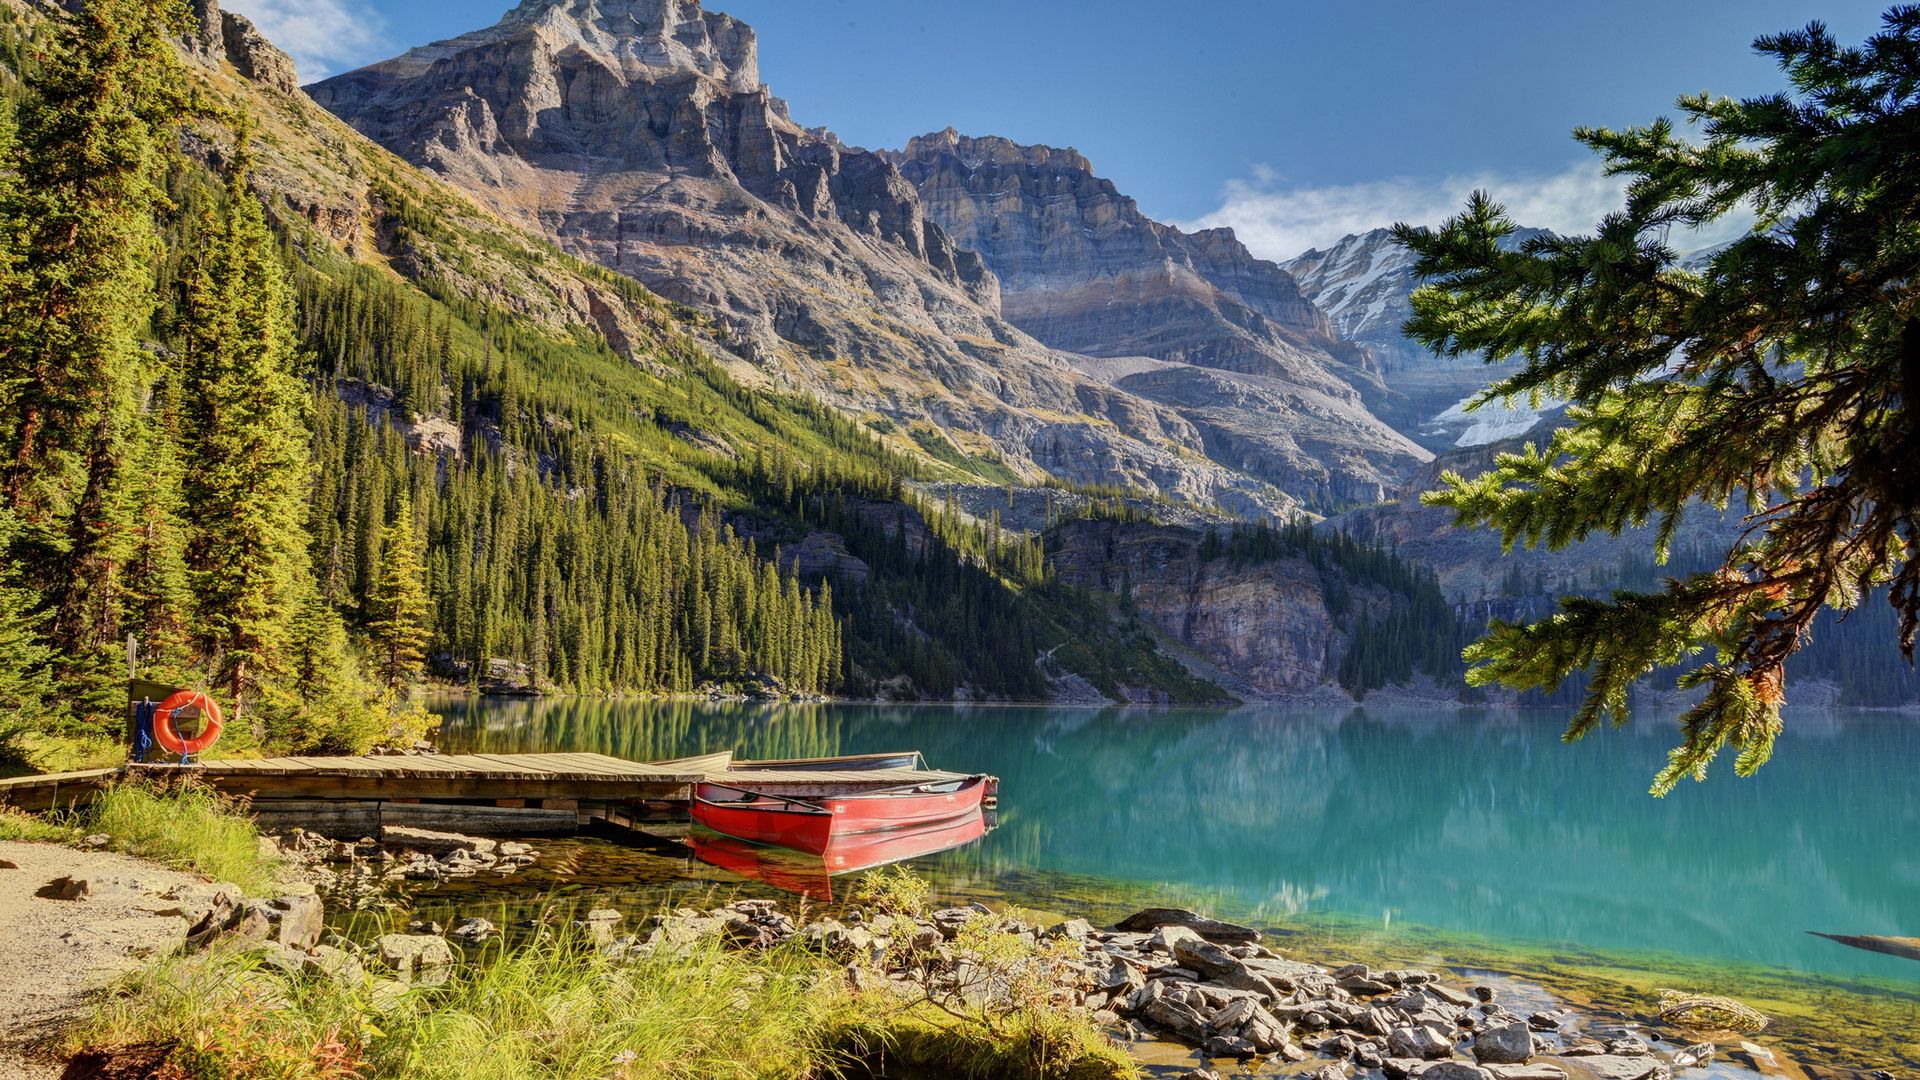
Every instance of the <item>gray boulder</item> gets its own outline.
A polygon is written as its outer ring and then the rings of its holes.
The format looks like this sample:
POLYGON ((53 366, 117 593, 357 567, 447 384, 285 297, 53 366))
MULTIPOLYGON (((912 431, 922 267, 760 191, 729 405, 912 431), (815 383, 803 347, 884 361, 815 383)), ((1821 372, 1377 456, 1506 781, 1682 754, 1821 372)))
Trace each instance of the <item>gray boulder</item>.
POLYGON ((1431 1025, 1422 1024, 1394 1029, 1387 1037, 1389 1053, 1394 1057, 1432 1060, 1452 1056, 1453 1042, 1449 1037, 1431 1025))
POLYGON ((1533 1051, 1531 1030, 1525 1022, 1514 1021, 1485 1027, 1477 1032, 1473 1045, 1473 1054, 1480 1063, 1521 1064, 1529 1060, 1533 1051))
POLYGON ((424 977, 423 981, 431 981, 437 972, 442 979, 455 960, 451 945, 443 938, 431 935, 389 934, 379 938, 377 944, 378 957, 386 967, 403 977, 424 977))
POLYGON ((1092 932, 1093 928, 1087 920, 1075 918, 1067 920, 1048 928, 1044 935, 1050 939, 1062 939, 1076 941, 1085 941, 1092 932))
POLYGON ((1171 1033, 1192 1041, 1199 1041, 1205 1037, 1208 1027, 1207 1018, 1201 1015, 1193 1006, 1164 995, 1158 995, 1145 1002, 1138 1012, 1140 1018, 1171 1033))
POLYGON ((1652 1056, 1603 1054, 1581 1057, 1578 1065, 1596 1080, 1668 1080, 1672 1074, 1671 1066, 1652 1056))
POLYGON ((318 897, 310 895, 285 896, 269 900, 249 899, 239 900, 232 894, 217 889, 208 897, 195 900, 209 905, 201 916, 189 927, 188 939, 191 946, 197 948, 219 943, 242 945, 271 942, 299 951, 308 950, 318 943, 324 930, 324 906, 318 897))
POLYGON ((315 946, 309 953, 301 954, 303 969, 308 973, 342 982, 357 983, 366 977, 365 967, 359 956, 352 952, 323 944, 315 946))

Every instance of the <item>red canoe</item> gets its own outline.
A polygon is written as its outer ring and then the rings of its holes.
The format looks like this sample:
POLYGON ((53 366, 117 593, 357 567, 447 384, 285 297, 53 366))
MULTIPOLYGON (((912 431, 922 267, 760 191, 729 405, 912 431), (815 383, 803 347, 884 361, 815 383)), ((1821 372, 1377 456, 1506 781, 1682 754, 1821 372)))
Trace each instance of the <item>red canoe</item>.
POLYGON ((835 841, 854 836, 925 827, 979 812, 988 786, 988 777, 976 776, 952 781, 804 800, 772 795, 715 783, 698 784, 690 813, 694 821, 710 830, 739 839, 823 855, 835 841))
POLYGON ((970 813, 955 819, 920 827, 834 837, 823 856, 812 856, 751 843, 696 828, 688 838, 695 857, 706 863, 787 891, 825 902, 832 901, 831 877, 945 851, 978 840, 989 830, 982 813, 970 813))

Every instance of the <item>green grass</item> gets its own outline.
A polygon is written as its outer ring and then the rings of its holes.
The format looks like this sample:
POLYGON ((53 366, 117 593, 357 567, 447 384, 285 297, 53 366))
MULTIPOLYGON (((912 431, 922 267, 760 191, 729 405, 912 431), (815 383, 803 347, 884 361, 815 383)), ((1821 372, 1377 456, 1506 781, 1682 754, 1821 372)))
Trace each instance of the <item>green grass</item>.
POLYGON ((236 885, 251 895, 269 895, 281 886, 288 866, 280 856, 263 848, 258 830, 238 805, 208 788, 190 785, 167 789, 152 784, 124 781, 107 785, 84 810, 40 817, 0 807, 0 840, 72 842, 91 834, 106 834, 113 850, 236 885))
POLYGON ((463 967, 445 988, 412 990, 395 1000, 374 992, 372 983, 290 978, 239 953, 216 952, 166 960, 135 977, 100 1009, 80 1035, 90 1045, 172 1044, 171 1061, 185 1077, 274 1076, 288 1079, 358 1075, 444 1080, 706 1078, 750 1080, 811 1076, 833 1057, 823 1044, 832 991, 797 954, 757 960, 709 946, 684 959, 656 958, 625 967, 565 940, 548 939, 463 967))
POLYGON ((47 733, 35 730, 23 733, 14 740, 13 749, 17 767, 0 765, 0 776, 69 772, 118 766, 127 760, 126 744, 121 740, 95 736, 47 733))
POLYGON ((74 827, 6 807, 0 807, 0 841, 61 843, 74 838, 77 834, 74 827))
POLYGON ((168 790, 142 783, 120 781, 102 790, 80 817, 84 832, 108 834, 111 849, 234 884, 254 896, 271 892, 280 885, 287 868, 282 858, 263 849, 258 829, 235 803, 210 789, 191 785, 168 790))
POLYGON ((834 1036, 848 1048, 866 1048, 858 1057, 866 1071, 895 1080, 987 1080, 993 1078, 1047 1080, 1130 1080, 1141 1075, 1137 1066, 1088 1023, 1059 1010, 1025 1010, 1003 1020, 991 1034, 984 1034, 979 1023, 961 1020, 928 1003, 906 1006, 877 992, 852 1000, 840 1013, 834 1036))
POLYGON ((711 938, 682 957, 663 953, 634 962, 614 962, 565 934, 511 947, 498 946, 457 969, 448 985, 393 994, 392 984, 290 976, 244 952, 218 950, 162 960, 123 982, 69 1038, 70 1048, 164 1047, 171 1075, 191 1080, 264 1075, 290 1080, 396 1077, 424 1080, 809 1080, 876 1075, 883 1062, 888 1076, 1121 1080, 1137 1073, 1085 1020, 1064 1012, 973 1021, 877 992, 853 992, 841 967, 790 947, 763 953, 733 952, 711 938))

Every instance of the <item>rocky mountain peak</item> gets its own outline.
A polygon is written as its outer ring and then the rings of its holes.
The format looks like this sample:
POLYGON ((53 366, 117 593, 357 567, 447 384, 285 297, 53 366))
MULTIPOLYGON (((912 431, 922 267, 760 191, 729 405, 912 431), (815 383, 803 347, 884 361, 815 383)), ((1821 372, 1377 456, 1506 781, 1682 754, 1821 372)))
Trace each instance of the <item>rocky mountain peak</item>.
MULTIPOLYGON (((1401 328, 1412 315, 1410 298, 1418 283, 1413 274, 1415 255, 1395 242, 1389 229, 1375 229, 1346 236, 1324 249, 1312 249, 1282 264, 1316 306, 1327 314, 1340 338, 1366 346, 1385 372, 1397 400, 1376 410, 1434 451, 1484 438, 1482 430, 1498 433, 1529 427, 1538 417, 1529 411, 1488 409, 1470 416, 1459 405, 1512 367, 1489 367, 1475 358, 1449 358, 1436 354, 1403 335, 1401 328)), ((1523 228, 1501 243, 1510 250, 1544 231, 1523 228)))
POLYGON ((988 164, 1003 166, 1023 165, 1031 168, 1061 170, 1092 175, 1092 163, 1074 148, 1057 148, 1041 144, 1024 145, 1000 136, 965 136, 951 126, 941 131, 911 138, 903 151, 903 156, 910 159, 951 154, 973 170, 988 164))
POLYGON ((265 38, 250 20, 238 14, 221 10, 216 0, 194 0, 191 6, 192 19, 188 33, 180 40, 187 54, 205 64, 217 66, 222 59, 231 63, 241 75, 269 88, 285 93, 298 91, 298 79, 293 59, 265 38))
POLYGON ((704 12, 697 0, 524 0, 493 26, 422 46, 353 74, 365 81, 393 84, 427 77, 438 63, 459 63, 479 52, 504 57, 531 52, 551 58, 572 54, 571 67, 587 66, 624 81, 652 81, 679 75, 697 75, 713 81, 724 92, 752 94, 763 89, 759 79, 756 36, 750 26, 724 13, 704 12))
POLYGON ((616 60, 622 69, 695 72, 718 80, 737 92, 752 92, 760 87, 755 34, 748 25, 724 13, 703 11, 697 0, 523 0, 495 29, 532 27, 557 37, 562 44, 578 46, 616 60))
POLYGON ((1421 450, 1370 414, 1355 381, 1368 379, 1366 354, 1336 339, 1326 318, 1278 264, 1255 257, 1228 228, 1189 233, 1149 217, 1113 181, 1096 175, 1081 152, 993 136, 969 137, 950 128, 913 139, 891 157, 918 192, 926 214, 999 277, 1003 315, 1047 345, 1086 357, 1081 366, 1117 387, 1172 409, 1195 425, 1216 459, 1317 502, 1369 501, 1394 475, 1425 457, 1421 450))

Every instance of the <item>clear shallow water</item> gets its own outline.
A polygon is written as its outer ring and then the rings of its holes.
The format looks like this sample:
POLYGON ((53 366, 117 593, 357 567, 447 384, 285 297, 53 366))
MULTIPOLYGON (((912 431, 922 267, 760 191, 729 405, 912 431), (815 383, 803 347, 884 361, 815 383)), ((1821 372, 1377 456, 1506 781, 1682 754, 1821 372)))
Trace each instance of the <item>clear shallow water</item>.
POLYGON ((1000 827, 977 844, 924 861, 928 872, 1043 900, 1054 880, 1084 898, 1090 877, 1150 895, 1203 895, 1224 912, 1273 922, 1304 916, 1350 916, 1377 926, 1411 924, 1522 945, 1670 955, 1844 978, 1861 976, 1920 984, 1920 963, 1853 950, 1807 933, 1920 935, 1920 721, 1899 715, 1814 713, 1792 716, 1773 763, 1752 780, 1736 779, 1728 765, 1705 785, 1687 784, 1663 801, 1645 794, 1674 733, 1668 720, 1641 718, 1634 727, 1563 746, 1559 714, 1378 713, 1361 710, 1079 710, 995 707, 698 705, 681 702, 487 701, 444 704, 441 746, 450 752, 595 751, 649 760, 727 749, 756 758, 922 749, 935 767, 1001 776, 1000 827))

